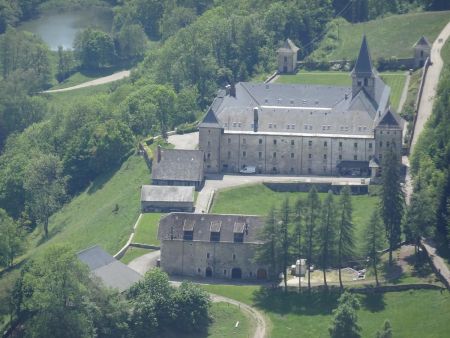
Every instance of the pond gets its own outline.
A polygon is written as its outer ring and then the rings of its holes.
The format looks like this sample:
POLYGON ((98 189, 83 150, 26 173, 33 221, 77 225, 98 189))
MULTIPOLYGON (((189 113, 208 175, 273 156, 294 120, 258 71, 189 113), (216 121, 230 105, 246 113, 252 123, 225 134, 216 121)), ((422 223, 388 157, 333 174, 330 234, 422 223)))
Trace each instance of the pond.
POLYGON ((54 11, 42 13, 39 18, 25 22, 18 29, 25 30, 33 33, 41 37, 49 46, 51 50, 57 50, 58 46, 61 46, 65 49, 71 49, 77 33, 86 28, 93 27, 108 32, 111 30, 113 14, 110 9, 102 7, 94 7, 75 11, 59 12, 54 11))

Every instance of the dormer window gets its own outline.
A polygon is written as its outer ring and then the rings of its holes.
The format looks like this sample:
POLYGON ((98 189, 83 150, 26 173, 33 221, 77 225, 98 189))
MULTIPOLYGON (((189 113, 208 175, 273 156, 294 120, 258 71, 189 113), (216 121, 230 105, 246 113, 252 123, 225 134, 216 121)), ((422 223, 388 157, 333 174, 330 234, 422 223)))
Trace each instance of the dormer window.
POLYGON ((237 243, 243 243, 244 241, 244 234, 248 234, 248 224, 239 222, 236 222, 234 225, 233 231, 234 237, 234 242, 237 243))
POLYGON ((212 221, 210 227, 210 241, 213 242, 219 242, 220 240, 221 221, 212 221))
POLYGON ((185 219, 183 225, 183 240, 190 241, 194 240, 193 239, 193 234, 194 226, 195 222, 193 221, 185 219))
POLYGON ((366 78, 364 78, 364 86, 368 86, 368 79, 366 78))

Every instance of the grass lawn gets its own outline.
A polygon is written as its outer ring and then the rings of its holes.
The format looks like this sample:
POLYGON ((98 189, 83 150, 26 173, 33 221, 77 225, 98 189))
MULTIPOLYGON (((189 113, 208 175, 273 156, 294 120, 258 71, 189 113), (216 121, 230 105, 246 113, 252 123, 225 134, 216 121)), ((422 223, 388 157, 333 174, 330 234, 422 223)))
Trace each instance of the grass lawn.
MULTIPOLYGON (((381 328, 385 319, 390 319, 393 329, 394 337, 416 338, 429 337, 446 337, 450 329, 450 322, 447 317, 450 312, 450 293, 436 291, 420 290, 360 296, 361 308, 358 312, 358 322, 362 329, 362 337, 374 337, 376 331, 381 328)), ((326 297, 322 294, 313 293, 312 297, 308 298, 307 293, 300 294, 294 293, 284 294, 280 291, 265 290, 257 286, 205 285, 204 288, 208 291, 241 301, 257 307, 265 312, 271 320, 273 327, 270 337, 274 338, 307 337, 329 337, 328 328, 332 320, 332 311, 336 306, 336 295, 332 294, 326 297)))
MULTIPOLYGON (((301 71, 293 75, 280 75, 276 83, 295 84, 313 84, 320 85, 343 86, 351 86, 351 78, 349 72, 333 71, 301 71)), ((385 73, 380 73, 382 80, 391 87, 391 103, 396 108, 398 107, 399 103, 406 79, 405 72, 383 72, 385 73)))
POLYGON ((362 35, 366 33, 370 50, 373 60, 375 60, 381 57, 388 58, 392 57, 403 58, 412 57, 412 45, 424 34, 431 43, 435 40, 439 33, 450 20, 450 11, 443 11, 441 12, 424 12, 412 13, 401 15, 395 15, 384 18, 363 23, 351 24, 340 18, 330 30, 320 44, 318 49, 312 55, 312 59, 333 60, 354 60, 358 53, 360 47, 362 35), (339 40, 337 40, 338 34, 339 29, 339 40))
MULTIPOLYGON (((96 244, 100 245, 112 255, 124 245, 140 212, 139 195, 141 185, 148 183, 149 179, 148 169, 143 158, 132 154, 118 170, 97 178, 86 191, 77 196, 50 218, 49 232, 51 239, 44 244, 60 243, 65 242, 70 245, 76 250, 80 250, 96 244), (115 212, 116 204, 120 208, 115 212)), ((38 244, 42 239, 42 232, 40 226, 33 235, 34 239, 33 244, 38 244)), ((33 253, 33 248, 28 254, 33 253)))
POLYGON ((130 246, 127 250, 125 254, 120 260, 122 263, 127 264, 136 258, 137 258, 148 253, 152 252, 153 250, 146 249, 142 248, 132 247, 130 246))
MULTIPOLYGON (((265 216, 272 206, 278 208, 285 197, 289 198, 292 205, 299 198, 306 199, 308 193, 294 192, 283 193, 273 191, 261 183, 256 185, 250 185, 236 188, 221 190, 215 195, 211 212, 216 213, 241 214, 260 215, 265 216)), ((378 197, 366 195, 352 195, 353 213, 353 220, 355 227, 357 243, 361 243, 364 236, 364 229, 369 220, 371 214, 378 202, 378 197)), ((322 199, 327 195, 324 193, 319 193, 320 198, 322 199)), ((336 202, 340 196, 335 196, 336 202)))
POLYGON ((158 225, 160 219, 163 214, 159 213, 146 213, 143 214, 140 222, 137 227, 133 241, 133 242, 137 243, 141 243, 155 245, 159 246, 159 241, 157 238, 158 225))
POLYGON ((206 332, 188 333, 183 334, 179 332, 165 334, 160 338, 231 338, 229 337, 238 338, 249 338, 254 329, 254 325, 246 314, 233 305, 226 303, 220 302, 218 303, 212 303, 212 305, 209 312, 211 317, 211 322, 206 332), (239 320, 239 324, 237 328, 235 326, 239 320))

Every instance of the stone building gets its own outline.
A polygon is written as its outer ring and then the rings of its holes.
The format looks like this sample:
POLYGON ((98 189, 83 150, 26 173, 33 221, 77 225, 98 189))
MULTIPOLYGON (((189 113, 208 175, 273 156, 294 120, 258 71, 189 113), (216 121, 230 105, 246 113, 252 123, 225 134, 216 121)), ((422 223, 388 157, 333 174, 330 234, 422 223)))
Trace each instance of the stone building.
POLYGON ((152 184, 156 185, 173 186, 194 186, 196 190, 200 190, 204 183, 204 152, 200 150, 189 150, 167 149, 162 149, 158 146, 157 150, 156 157, 153 161, 152 168, 152 184))
POLYGON ((143 185, 141 188, 141 212, 166 212, 177 211, 192 212, 194 209, 194 186, 169 186, 147 185, 143 185))
POLYGON ((297 66, 298 56, 298 52, 299 48, 289 39, 287 39, 282 47, 277 50, 278 73, 291 73, 295 72, 297 66))
POLYGON ((229 172, 236 172, 248 166, 256 167, 257 173, 300 175, 341 175, 364 176, 381 163, 383 152, 387 149, 393 149, 400 157, 402 145, 402 134, 403 122, 390 106, 390 87, 383 82, 373 67, 366 39, 364 36, 354 69, 351 73, 352 87, 271 83, 265 84, 239 82, 231 90, 220 90, 199 127, 199 148, 205 152, 205 170, 210 173, 229 172))
POLYGON ((172 213, 160 219, 158 237, 161 243, 161 268, 169 274, 204 277, 257 280, 266 280, 269 272, 267 265, 259 264, 254 261, 256 248, 263 243, 257 238, 263 226, 263 219, 257 216, 206 214, 172 213))
POLYGON ((413 47, 414 51, 414 59, 415 67, 418 68, 423 66, 427 58, 430 57, 431 49, 431 45, 425 36, 422 36, 415 44, 413 47))

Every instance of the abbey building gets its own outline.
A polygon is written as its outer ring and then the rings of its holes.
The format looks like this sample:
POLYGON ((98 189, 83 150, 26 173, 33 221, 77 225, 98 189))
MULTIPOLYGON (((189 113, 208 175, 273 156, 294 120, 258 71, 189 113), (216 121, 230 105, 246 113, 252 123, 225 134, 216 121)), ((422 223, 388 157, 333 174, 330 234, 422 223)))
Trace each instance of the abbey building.
POLYGON ((204 153, 205 169, 206 173, 236 172, 250 166, 255 167, 257 173, 297 175, 348 175, 367 176, 375 173, 381 162, 383 154, 387 149, 393 149, 400 156, 402 144, 402 120, 390 107, 390 87, 383 82, 373 67, 365 36, 354 68, 351 73, 352 87, 269 83, 271 84, 242 82, 229 86, 219 92, 199 127, 199 147, 204 153))

